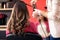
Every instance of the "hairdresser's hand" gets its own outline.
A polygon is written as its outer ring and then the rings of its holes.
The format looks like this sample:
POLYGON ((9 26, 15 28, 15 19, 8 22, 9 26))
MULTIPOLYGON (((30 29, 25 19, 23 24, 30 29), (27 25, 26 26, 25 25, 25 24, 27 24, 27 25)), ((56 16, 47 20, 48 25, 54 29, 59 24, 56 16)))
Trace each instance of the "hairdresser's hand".
POLYGON ((31 2, 31 5, 36 4, 37 0, 31 0, 30 4, 31 2))
POLYGON ((42 15, 40 14, 43 12, 38 9, 34 9, 33 14, 32 13, 33 18, 38 18, 42 15))

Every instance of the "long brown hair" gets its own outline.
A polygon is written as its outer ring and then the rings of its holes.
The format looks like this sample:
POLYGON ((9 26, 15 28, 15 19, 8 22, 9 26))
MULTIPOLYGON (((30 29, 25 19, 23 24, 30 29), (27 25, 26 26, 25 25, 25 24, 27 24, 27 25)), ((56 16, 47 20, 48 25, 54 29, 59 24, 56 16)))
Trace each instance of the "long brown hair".
POLYGON ((8 23, 8 29, 10 32, 11 33, 15 34, 19 34, 23 33, 24 30, 22 29, 26 28, 25 24, 26 26, 28 24, 27 20, 28 22, 29 15, 26 5, 23 1, 18 1, 20 2, 16 2, 16 4, 14 6, 13 13, 12 11, 11 17, 8 23))

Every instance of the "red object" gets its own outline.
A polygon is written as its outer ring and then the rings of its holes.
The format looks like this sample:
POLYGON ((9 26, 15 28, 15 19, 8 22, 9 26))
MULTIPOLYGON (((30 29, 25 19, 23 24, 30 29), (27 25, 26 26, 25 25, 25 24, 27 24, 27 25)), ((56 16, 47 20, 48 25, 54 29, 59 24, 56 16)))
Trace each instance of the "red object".
POLYGON ((4 18, 4 14, 0 14, 0 19, 4 18))

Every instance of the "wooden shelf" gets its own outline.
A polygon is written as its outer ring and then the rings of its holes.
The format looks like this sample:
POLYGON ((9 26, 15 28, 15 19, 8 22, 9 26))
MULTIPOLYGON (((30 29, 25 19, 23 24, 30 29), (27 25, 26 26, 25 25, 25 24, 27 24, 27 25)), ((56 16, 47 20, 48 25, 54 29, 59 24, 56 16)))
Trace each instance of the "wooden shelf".
MULTIPOLYGON (((4 12, 2 11, 8 11, 8 12, 13 10, 13 8, 0 8, 0 11, 4 12)), ((5 31, 7 26, 8 25, 0 25, 0 31, 5 31)))
POLYGON ((13 8, 0 8, 1 12, 3 10, 13 10, 13 8))
MULTIPOLYGON (((12 12, 13 8, 12 8, 14 4, 12 3, 14 2, 10 2, 4 3, 5 2, 1 3, 0 4, 0 12, 6 14, 7 16, 7 21, 9 19, 11 14, 10 13, 12 12), (8 7, 9 7, 9 8, 8 9, 8 7), (9 14, 8 15, 8 13, 9 13, 9 14)), ((0 25, 0 31, 3 31, 4 30, 5 32, 7 25, 0 25)))
POLYGON ((0 31, 6 31, 6 28, 2 29, 0 27, 0 31))
POLYGON ((0 31, 5 31, 7 26, 8 25, 0 25, 0 31))
POLYGON ((5 27, 7 27, 7 25, 0 25, 0 28, 5 27))

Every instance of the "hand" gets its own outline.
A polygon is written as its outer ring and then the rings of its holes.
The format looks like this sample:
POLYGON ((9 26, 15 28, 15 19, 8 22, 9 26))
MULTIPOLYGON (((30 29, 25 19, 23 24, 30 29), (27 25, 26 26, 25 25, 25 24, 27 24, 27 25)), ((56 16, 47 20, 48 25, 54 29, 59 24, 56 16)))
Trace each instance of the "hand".
POLYGON ((31 2, 31 6, 32 5, 36 3, 38 1, 36 0, 31 0, 30 4, 31 2))
POLYGON ((39 17, 41 15, 41 11, 38 9, 34 9, 32 16, 35 18, 39 17))

